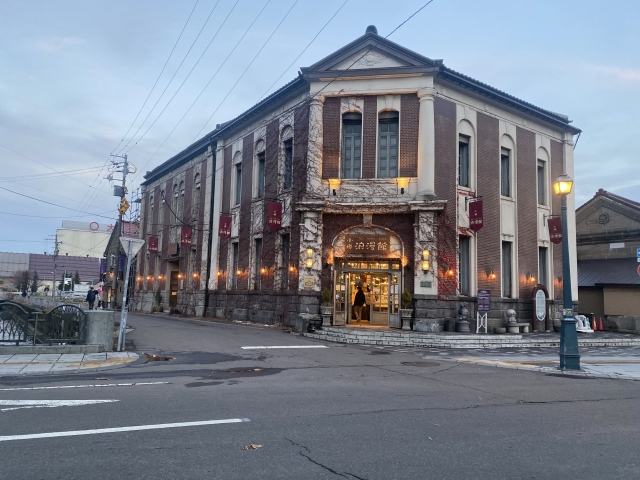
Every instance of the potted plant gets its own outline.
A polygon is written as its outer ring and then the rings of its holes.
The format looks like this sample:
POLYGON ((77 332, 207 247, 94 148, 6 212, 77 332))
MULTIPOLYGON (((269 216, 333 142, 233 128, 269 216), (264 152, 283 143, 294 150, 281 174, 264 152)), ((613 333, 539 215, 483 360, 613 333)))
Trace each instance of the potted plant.
POLYGON ((322 302, 320 308, 322 319, 323 320, 322 325, 325 326, 330 326, 331 317, 333 310, 333 306, 331 302, 331 293, 328 288, 325 287, 321 293, 321 300, 322 302))
POLYGON ((409 307, 412 301, 412 296, 410 292, 405 288, 402 294, 401 299, 402 309, 400 309, 400 314, 401 318, 412 318, 412 309, 409 307))
POLYGON ((163 307, 162 303, 163 301, 162 294, 160 288, 158 288, 155 293, 155 301, 156 305, 152 307, 152 312, 161 312, 163 311, 163 307))

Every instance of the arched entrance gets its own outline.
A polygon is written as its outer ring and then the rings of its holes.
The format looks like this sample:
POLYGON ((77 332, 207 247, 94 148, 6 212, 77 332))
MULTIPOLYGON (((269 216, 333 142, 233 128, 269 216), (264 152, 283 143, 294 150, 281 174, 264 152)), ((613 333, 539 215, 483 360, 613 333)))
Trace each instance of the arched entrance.
POLYGON ((403 245, 399 237, 389 230, 381 227, 372 226, 368 227, 360 226, 343 231, 333 242, 334 272, 333 290, 334 294, 334 325, 357 324, 381 325, 400 328, 399 302, 402 289, 403 245), (365 304, 362 309, 354 308, 354 302, 359 286, 365 295, 365 304))

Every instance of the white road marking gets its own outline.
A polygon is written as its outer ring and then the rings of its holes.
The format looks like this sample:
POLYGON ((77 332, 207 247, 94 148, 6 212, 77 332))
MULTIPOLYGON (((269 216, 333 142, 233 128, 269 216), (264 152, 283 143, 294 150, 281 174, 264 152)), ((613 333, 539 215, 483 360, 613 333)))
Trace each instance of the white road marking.
POLYGON ((0 400, 0 406, 12 406, 12 408, 0 408, 1 412, 23 409, 34 408, 52 408, 66 406, 76 406, 116 402, 120 400, 0 400))
POLYGON ((249 349, 247 350, 256 349, 283 349, 316 348, 328 348, 327 346, 321 345, 302 345, 298 346, 243 346, 239 348, 244 349, 249 349))
POLYGON ((150 385, 167 384, 170 382, 139 382, 137 383, 97 384, 74 385, 58 386, 30 387, 22 387, 8 388, 0 389, 0 391, 34 390, 57 389, 79 388, 98 387, 130 386, 150 385))
POLYGON ((249 422, 248 418, 237 418, 235 419, 228 419, 188 422, 134 426, 72 431, 54 432, 34 434, 20 435, 0 436, 0 442, 5 441, 21 440, 62 437, 99 434, 106 433, 114 433, 134 431, 160 429, 175 428, 196 426, 238 423, 249 422))

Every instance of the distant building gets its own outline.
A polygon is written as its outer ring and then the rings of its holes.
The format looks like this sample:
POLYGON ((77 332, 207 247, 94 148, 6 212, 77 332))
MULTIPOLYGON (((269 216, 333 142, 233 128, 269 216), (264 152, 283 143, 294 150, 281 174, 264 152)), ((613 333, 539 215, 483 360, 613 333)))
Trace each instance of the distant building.
POLYGON ((17 278, 22 271, 29 270, 31 277, 36 271, 41 285, 39 291, 49 286, 50 292, 62 279, 66 270, 68 277, 73 277, 77 271, 81 282, 97 282, 99 278, 100 263, 99 259, 83 256, 60 256, 54 261, 53 255, 39 254, 28 254, 0 252, 0 291, 7 292, 16 291, 15 286, 17 278))
POLYGON ((592 198, 576 210, 576 219, 578 274, 578 284, 581 313, 594 313, 597 317, 614 316, 640 316, 640 263, 638 262, 640 245, 640 203, 625 198, 601 189, 592 198))
POLYGON ((102 258, 103 253, 109 239, 111 232, 114 228, 113 222, 107 221, 95 222, 97 221, 87 222, 66 220, 62 222, 62 227, 57 230, 57 239, 59 243, 58 251, 60 256, 81 256, 95 258, 102 258))

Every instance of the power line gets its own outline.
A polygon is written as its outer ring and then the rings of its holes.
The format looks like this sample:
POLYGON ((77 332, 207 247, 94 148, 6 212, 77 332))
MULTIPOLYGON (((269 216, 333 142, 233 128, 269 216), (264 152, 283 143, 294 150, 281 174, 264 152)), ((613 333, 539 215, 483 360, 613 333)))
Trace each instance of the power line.
POLYGON ((20 180, 21 181, 44 179, 48 179, 67 174, 74 175, 72 174, 81 175, 93 171, 100 169, 102 167, 91 167, 89 168, 72 170, 62 171, 58 173, 54 172, 38 174, 16 176, 10 177, 0 177, 0 182, 11 182, 20 180))
MULTIPOLYGON (((195 44, 203 31, 216 8, 220 0, 218 0, 214 6, 198 34, 178 67, 156 102, 136 131, 129 141, 118 153, 122 153, 128 146, 135 137, 156 107, 183 64, 195 44)), ((137 145, 153 126, 171 103, 200 61, 221 29, 218 30, 203 52, 178 88, 160 113, 139 139, 125 152, 127 153, 137 145)), ((234 10, 239 0, 237 0, 229 14, 234 10)))
POLYGON ((69 210, 76 211, 93 215, 99 217, 113 219, 113 217, 109 217, 102 215, 95 214, 90 212, 82 212, 76 209, 60 205, 33 197, 13 191, 4 187, 0 187, 0 190, 4 190, 11 193, 36 201, 57 207, 69 210))
MULTIPOLYGON (((222 63, 198 95, 176 126, 165 139, 161 145, 162 146, 184 118, 217 75, 242 41, 251 28, 271 1, 269 0, 267 2, 249 26, 222 63)), ((160 146, 139 170, 138 173, 143 171, 146 166, 161 148, 160 146)), ((238 0, 234 6, 238 4, 238 0)))
POLYGON ((273 87, 285 74, 295 63, 306 51, 317 38, 320 34, 329 24, 337 15, 348 2, 350 0, 345 0, 344 2, 338 9, 323 26, 316 34, 313 38, 302 51, 291 63, 285 70, 272 84, 267 90, 260 98, 259 101, 266 96, 273 87))
POLYGON ((179 36, 174 45, 167 59, 151 89, 143 104, 140 108, 136 116, 121 140, 117 146, 113 149, 111 153, 113 153, 120 145, 124 140, 128 134, 135 123, 150 97, 155 88, 171 57, 175 50, 194 12, 199 0, 196 0, 193 8, 190 14, 181 31, 179 36))
MULTIPOLYGON (((0 212, 0 214, 5 215, 17 216, 21 217, 34 218, 39 218, 58 219, 66 219, 70 216, 49 216, 29 215, 6 212, 0 212)), ((95 215, 92 212, 91 214, 83 215, 82 216, 91 216, 95 215)))
POLYGON ((222 105, 243 77, 276 32, 292 10, 298 2, 300 0, 296 0, 293 4, 276 27, 271 34, 266 40, 250 62, 237 80, 222 100, 209 118, 205 124, 196 135, 194 141, 196 140, 202 131, 217 112, 222 105))
MULTIPOLYGON (((2 147, 14 153, 30 160, 51 170, 57 173, 62 173, 45 164, 23 154, 6 146, 0 143, 0 147, 2 147)), ((68 175, 64 175, 66 176, 77 182, 90 187, 91 186, 74 178, 68 175)))

